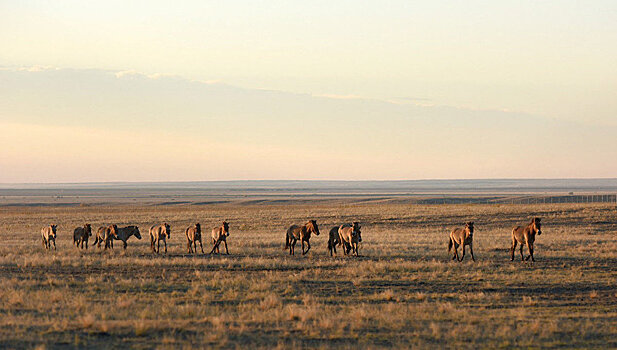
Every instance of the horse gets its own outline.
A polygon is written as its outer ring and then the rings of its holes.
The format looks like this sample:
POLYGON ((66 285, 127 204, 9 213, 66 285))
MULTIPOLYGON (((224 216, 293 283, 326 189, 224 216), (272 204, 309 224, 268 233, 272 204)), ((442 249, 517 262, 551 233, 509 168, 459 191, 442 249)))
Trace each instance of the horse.
MULTIPOLYGON (((339 230, 340 226, 333 226, 329 232, 329 237, 328 244, 327 246, 331 256, 335 255, 337 254, 336 249, 336 245, 340 245, 339 236, 339 230)), ((342 248, 345 249, 346 247, 342 248)))
POLYGON ((83 225, 85 226, 75 228, 73 236, 74 240, 74 245, 78 248, 84 249, 84 242, 85 244, 85 248, 87 251, 88 247, 88 243, 89 237, 93 236, 92 235, 92 232, 91 225, 87 223, 83 225))
POLYGON ((204 253, 203 246, 202 244, 201 227, 199 223, 195 224, 190 226, 185 230, 185 232, 187 239, 187 243, 188 253, 196 252, 196 245, 198 241, 203 255, 204 253), (194 247, 194 249, 191 248, 194 247))
POLYGON ((56 250, 56 235, 57 225, 53 224, 51 224, 41 229, 42 239, 42 243, 45 248, 49 250, 51 247, 51 243, 53 240, 54 250, 56 250))
POLYGON ((534 249, 533 245, 534 243, 536 234, 541 236, 541 218, 534 217, 528 225, 524 227, 522 226, 517 226, 513 228, 512 233, 512 245, 510 249, 511 257, 511 261, 515 260, 514 259, 514 252, 518 242, 520 244, 520 249, 521 261, 525 261, 531 258, 532 262, 536 262, 533 255, 534 249), (526 244, 530 255, 525 258, 523 256, 523 245, 526 244))
POLYGON ((358 244, 362 241, 361 236, 360 226, 359 222, 354 222, 351 224, 345 224, 340 226, 338 230, 339 238, 339 244, 345 245, 343 248, 345 255, 349 254, 351 248, 351 252, 358 256, 358 244), (350 249, 346 249, 348 245, 350 249))
POLYGON ((159 225, 153 225, 149 230, 150 237, 151 241, 151 247, 153 254, 155 251, 158 255, 160 248, 160 243, 161 239, 164 242, 165 254, 167 253, 166 237, 170 239, 170 231, 171 233, 170 225, 166 223, 159 225))
POLYGON ((101 243, 104 243, 104 249, 113 248, 112 242, 114 238, 117 239, 118 227, 114 224, 104 227, 99 227, 96 234, 96 238, 93 244, 100 248, 101 243))
POLYGON ((223 220, 222 226, 213 228, 211 234, 211 243, 213 247, 210 253, 211 254, 216 250, 217 254, 221 253, 219 247, 222 241, 224 242, 227 256, 229 255, 228 248, 226 241, 226 239, 229 235, 229 226, 227 222, 223 220))
POLYGON ((451 231, 448 246, 448 255, 454 246, 454 254, 452 260, 456 259, 458 261, 463 261, 465 254, 465 246, 469 245, 472 261, 476 261, 473 252, 473 242, 474 222, 467 222, 464 228, 456 228, 451 231), (458 247, 462 245, 462 256, 459 260, 458 253, 458 247))
MULTIPOLYGON (((123 248, 126 249, 127 247, 127 240, 128 240, 130 236, 134 236, 138 239, 141 240, 141 235, 138 226, 130 225, 132 226, 121 227, 123 228, 118 228, 117 235, 114 239, 123 241, 123 248)), ((113 239, 111 242, 111 248, 113 248, 113 239)))
POLYGON ((286 236, 286 241, 285 250, 289 248, 290 252, 290 255, 294 255, 295 251, 295 245, 298 240, 302 241, 301 242, 302 248, 302 255, 306 254, 310 249, 310 245, 309 241, 312 233, 316 235, 320 234, 316 220, 311 220, 302 226, 298 225, 291 225, 287 231, 286 236), (304 244, 306 241, 307 247, 306 252, 304 249, 304 244))

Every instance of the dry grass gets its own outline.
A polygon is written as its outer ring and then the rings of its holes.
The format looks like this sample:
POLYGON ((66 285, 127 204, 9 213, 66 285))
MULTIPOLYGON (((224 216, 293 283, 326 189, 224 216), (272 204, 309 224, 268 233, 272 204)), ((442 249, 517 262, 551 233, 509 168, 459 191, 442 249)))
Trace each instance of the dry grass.
POLYGON ((617 317, 617 210, 606 205, 440 205, 436 206, 360 204, 319 205, 193 206, 157 207, 150 206, 47 208, 0 208, 0 345, 15 348, 96 347, 175 348, 228 347, 287 348, 292 346, 357 348, 398 347, 463 348, 531 347, 538 348, 595 348, 616 347, 617 317), (139 224, 145 239, 130 238, 127 252, 118 244, 113 252, 91 249, 83 253, 72 246, 71 229, 87 221, 95 226, 104 223, 139 224), (197 220, 207 229, 225 218, 231 223, 230 256, 187 255, 183 229, 197 220), (544 234, 537 239, 535 264, 509 261, 510 227, 525 221, 532 215, 542 216, 544 234), (331 224, 360 220, 364 226, 360 258, 346 257, 330 258, 326 249, 327 233, 331 224), (447 230, 468 220, 476 221, 475 250, 477 262, 452 263, 447 256, 447 230), (286 226, 316 218, 323 234, 312 239, 313 246, 308 256, 289 257, 283 249, 286 226), (168 256, 150 254, 146 226, 163 221, 171 222, 172 230, 168 256), (58 252, 43 250, 38 233, 42 225, 51 222, 59 223, 58 252))

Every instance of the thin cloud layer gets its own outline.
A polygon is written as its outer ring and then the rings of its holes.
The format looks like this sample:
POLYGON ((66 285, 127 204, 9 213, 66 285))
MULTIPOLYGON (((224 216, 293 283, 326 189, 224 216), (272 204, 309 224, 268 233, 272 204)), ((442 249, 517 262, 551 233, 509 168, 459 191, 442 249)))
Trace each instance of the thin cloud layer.
POLYGON ((0 182, 51 181, 47 173, 30 171, 45 162, 47 169, 54 169, 53 181, 90 181, 256 179, 374 179, 560 177, 611 177, 617 169, 604 161, 617 156, 615 127, 568 122, 517 113, 398 103, 356 97, 344 98, 241 88, 219 83, 212 84, 159 75, 155 77, 131 71, 77 70, 73 69, 5 70, 0 72, 0 110, 0 124, 7 134, 0 142, 2 165, 13 170, 0 173, 0 182), (94 163, 105 158, 121 171, 92 171, 94 163), (168 164, 166 171, 150 172, 152 163, 168 164), (37 134, 30 134, 30 129, 39 130, 37 134))

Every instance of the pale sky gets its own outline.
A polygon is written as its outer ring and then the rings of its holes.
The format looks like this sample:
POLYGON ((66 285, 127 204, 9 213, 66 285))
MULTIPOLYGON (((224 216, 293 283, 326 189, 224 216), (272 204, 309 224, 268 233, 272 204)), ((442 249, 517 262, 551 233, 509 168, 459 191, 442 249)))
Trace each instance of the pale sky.
POLYGON ((615 177, 617 169, 617 57, 617 1, 562 1, 141 1, 0 1, 0 174, 0 182, 148 181, 259 179, 377 179, 585 177, 615 177))

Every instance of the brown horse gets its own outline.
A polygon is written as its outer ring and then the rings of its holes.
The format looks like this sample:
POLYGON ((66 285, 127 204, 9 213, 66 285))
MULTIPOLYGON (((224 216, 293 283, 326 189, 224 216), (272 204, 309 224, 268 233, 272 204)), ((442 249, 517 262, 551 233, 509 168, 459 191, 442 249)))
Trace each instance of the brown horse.
POLYGON ((113 224, 105 227, 99 227, 96 234, 96 238, 93 244, 100 248, 102 242, 104 244, 104 249, 113 248, 112 244, 112 240, 117 238, 118 229, 117 225, 113 224))
POLYGON ((151 241, 151 248, 153 253, 155 252, 158 254, 160 250, 160 241, 162 240, 164 243, 164 253, 167 253, 166 239, 170 238, 170 234, 171 230, 170 225, 166 223, 159 225, 153 225, 149 230, 151 241))
POLYGON ((89 237, 93 236, 92 235, 92 232, 91 225, 87 223, 83 225, 85 226, 75 228, 73 237, 74 239, 74 245, 79 248, 84 249, 84 242, 85 244, 85 248, 87 251, 88 247, 88 243, 89 237))
POLYGON ((216 251, 217 254, 220 254, 219 246, 223 241, 225 245, 226 254, 229 255, 226 239, 229 235, 229 224, 225 221, 223 221, 222 225, 218 227, 213 228, 211 234, 211 243, 213 247, 210 253, 211 254, 216 251))
MULTIPOLYGON (((336 249, 336 245, 340 245, 339 236, 339 230, 340 226, 333 226, 329 232, 328 249, 330 253, 331 257, 332 256, 337 254, 336 249)), ((344 250, 347 247, 343 247, 344 250)))
POLYGON ((201 227, 199 223, 189 226, 185 231, 187 239, 187 243, 188 253, 196 253, 196 245, 198 241, 201 248, 202 254, 204 254, 202 242, 201 227))
POLYGON ((51 249, 51 242, 53 242, 54 248, 55 251, 56 249, 56 233, 57 225, 53 224, 42 228, 41 230, 42 238, 42 242, 43 246, 47 249, 51 249))
MULTIPOLYGON (((141 240, 141 235, 138 226, 130 225, 132 226, 121 227, 123 228, 118 228, 117 237, 114 238, 114 239, 123 241, 123 248, 126 249, 127 247, 127 240, 131 237, 129 236, 134 236, 138 239, 141 240)), ((111 246, 113 249, 113 240, 111 242, 111 246)))
POLYGON ((451 231, 449 240, 448 249, 448 254, 454 246, 454 254, 452 260, 462 261, 465 255, 465 246, 469 245, 472 260, 475 261, 473 250, 473 242, 474 222, 467 222, 465 228, 457 228, 451 231), (458 247, 462 245, 462 255, 460 259, 458 257, 458 247))
POLYGON ((360 226, 359 222, 354 222, 351 224, 345 224, 340 226, 338 230, 339 236, 339 243, 344 245, 343 249, 346 256, 350 250, 358 257, 358 244, 362 241, 361 237, 361 233, 360 226), (350 249, 344 249, 348 246, 350 249))
POLYGON ((311 220, 302 226, 298 225, 291 225, 287 231, 286 236, 286 244, 284 249, 290 249, 290 255, 294 255, 296 242, 299 240, 301 241, 302 249, 302 255, 306 254, 310 249, 310 245, 309 241, 312 233, 316 235, 320 234, 316 220, 311 220), (304 244, 306 241, 307 247, 306 252, 304 249, 304 244))
POLYGON ((533 217, 528 225, 524 227, 522 226, 517 226, 513 228, 512 233, 512 245, 510 249, 511 257, 511 261, 515 260, 514 259, 514 252, 518 242, 520 245, 520 249, 521 261, 530 260, 535 261, 533 254, 534 250, 533 244, 534 244, 536 234, 541 236, 541 219, 537 217, 533 217), (524 243, 527 247, 530 255, 525 258, 523 256, 523 247, 524 243))

